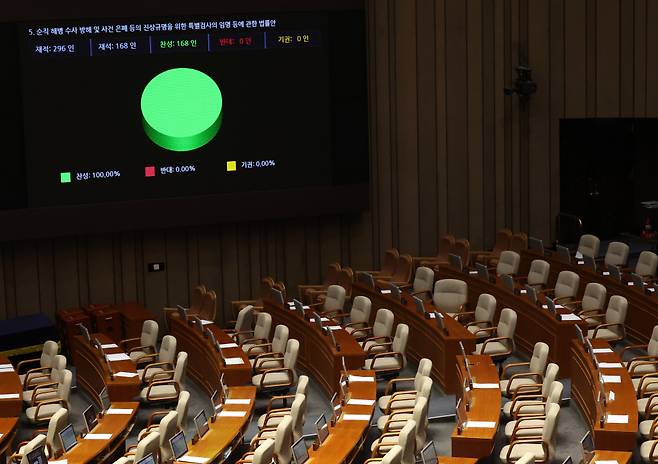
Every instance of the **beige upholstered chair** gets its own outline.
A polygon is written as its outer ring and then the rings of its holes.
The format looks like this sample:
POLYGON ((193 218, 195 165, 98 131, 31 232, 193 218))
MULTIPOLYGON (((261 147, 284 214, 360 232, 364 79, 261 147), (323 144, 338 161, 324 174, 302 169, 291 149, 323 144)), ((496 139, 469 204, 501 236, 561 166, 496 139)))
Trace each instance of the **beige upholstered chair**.
POLYGON ((42 446, 47 446, 46 435, 40 434, 30 440, 23 448, 23 452, 12 455, 10 462, 20 462, 20 464, 29 464, 27 459, 27 455, 34 450, 42 446))
POLYGON ((465 281, 454 279, 441 279, 436 282, 434 286, 433 299, 433 304, 442 311, 453 317, 458 313, 463 311, 468 299, 468 287, 465 281))
POLYGON ((325 291, 329 285, 337 283, 341 267, 339 263, 330 263, 329 265, 322 284, 310 285, 298 285, 299 300, 309 304, 311 301, 311 294, 315 291, 325 291))
MULTIPOLYGON (((275 462, 278 464, 290 464, 292 460, 292 456, 291 447, 294 442, 293 437, 292 417, 288 415, 280 422, 276 428, 274 442, 274 452, 275 462)), ((260 444, 272 439, 270 438, 263 438, 255 441, 252 445, 252 449, 257 449, 260 444)), ((248 453, 244 462, 252 462, 253 456, 248 453)))
POLYGON ((343 311, 346 299, 346 289, 340 285, 330 285, 327 289, 326 295, 323 302, 316 303, 309 305, 320 307, 322 312, 332 312, 343 311))
POLYGON ((261 346, 269 343, 269 338, 271 330, 272 318, 270 314, 265 312, 260 312, 257 317, 255 326, 253 330, 249 331, 251 336, 243 340, 240 345, 245 353, 247 353, 251 356, 255 356, 262 347, 261 346))
POLYGON ((287 390, 296 384, 297 380, 297 374, 295 369, 299 351, 299 342, 295 339, 289 339, 287 343, 283 359, 283 366, 266 370, 261 373, 257 374, 252 377, 252 384, 257 387, 259 391, 287 390))
POLYGON ((161 421, 158 429, 159 437, 159 444, 160 462, 164 463, 173 460, 173 455, 169 441, 178 431, 177 423, 178 419, 178 413, 175 411, 170 411, 161 421))
POLYGON ((400 288, 412 288, 412 295, 431 295, 434 282, 434 271, 428 267, 420 266, 415 271, 413 283, 401 285, 400 288))
POLYGON ((607 289, 601 284, 593 282, 589 282, 585 288, 583 296, 581 301, 569 302, 566 306, 578 312, 578 315, 585 319, 591 327, 592 327, 598 324, 599 320, 595 319, 588 319, 588 314, 597 314, 601 312, 605 305, 607 294, 607 289))
POLYGON ((420 376, 414 383, 415 390, 394 392, 389 398, 387 402, 383 405, 380 398, 379 406, 382 407, 382 412, 385 414, 391 414, 392 411, 397 410, 409 410, 413 408, 418 397, 424 397, 429 400, 431 394, 431 390, 433 382, 430 377, 420 376))
POLYGON ((297 393, 290 409, 286 409, 281 411, 272 410, 266 414, 261 428, 257 435, 251 440, 252 446, 258 442, 268 438, 275 439, 278 425, 282 422, 285 417, 292 417, 292 425, 293 441, 298 440, 303 434, 303 429, 306 418, 306 412, 307 398, 305 394, 297 393))
POLYGON ((616 342, 622 340, 625 336, 625 328, 624 324, 627 312, 628 303, 625 297, 619 295, 615 295, 610 298, 604 317, 600 315, 588 317, 600 318, 602 322, 593 329, 588 330, 588 336, 591 340, 597 338, 606 340, 610 342, 616 342))
POLYGON ((165 371, 171 371, 174 367, 174 361, 176 356, 177 342, 176 338, 170 335, 165 335, 162 340, 159 352, 154 362, 147 364, 144 368, 137 371, 143 383, 149 383, 154 377, 159 378, 166 377, 165 371))
MULTIPOLYGON (((498 325, 494 327, 480 330, 491 337, 481 343, 476 344, 475 354, 483 354, 492 356, 493 360, 497 362, 503 361, 513 353, 515 347, 514 340, 514 336, 517 320, 517 315, 515 311, 509 308, 504 308, 501 312, 498 325)), ((479 335, 477 331, 475 335, 479 335)))
MULTIPOLYGON (((177 425, 179 430, 185 430, 187 422, 188 412, 189 409, 190 393, 184 390, 180 392, 177 405, 175 409, 178 415, 177 418, 177 425)), ((138 440, 140 440, 150 433, 159 431, 159 423, 156 421, 166 416, 171 410, 162 410, 151 413, 148 419, 146 428, 141 431, 138 435, 138 440)))
POLYGON ((156 352, 157 352, 156 348, 159 330, 158 322, 151 320, 144 321, 141 334, 139 338, 134 338, 122 340, 119 344, 130 357, 133 362, 140 363, 154 361, 156 352), (138 342, 137 346, 133 345, 138 342))
POLYGON ((501 462, 510 464, 519 461, 527 452, 532 454, 535 462, 547 463, 550 462, 553 447, 552 443, 557 423, 560 407, 558 404, 552 404, 548 409, 542 431, 540 437, 530 438, 519 438, 512 436, 511 443, 505 446, 501 449, 499 457, 501 462))
POLYGON ((258 345, 254 345, 248 353, 250 356, 255 352, 257 353, 255 358, 251 358, 250 362, 256 373, 260 372, 266 369, 278 367, 282 367, 283 363, 283 359, 289 336, 289 330, 287 326, 281 324, 276 326, 271 344, 269 343, 258 345))
POLYGON ((509 441, 513 437, 520 439, 538 435, 542 430, 545 424, 546 415, 552 404, 560 405, 563 389, 563 385, 557 381, 553 381, 548 395, 545 400, 531 401, 524 401, 517 404, 515 416, 515 420, 508 422, 505 426, 505 436, 509 441))
POLYGON ((646 350, 646 355, 642 355, 634 357, 624 363, 628 370, 631 377, 640 377, 644 375, 658 372, 658 325, 653 328, 651 339, 647 345, 632 345, 624 347, 621 352, 622 359, 626 351, 642 349, 646 350))
MULTIPOLYGON (((46 456, 51 458, 59 455, 62 450, 61 442, 58 433, 65 428, 69 424, 68 409, 62 408, 53 414, 49 421, 48 427, 45 436, 46 440, 45 447, 45 452, 46 456)), ((27 449, 29 442, 24 445, 20 446, 17 452, 12 457, 12 461, 17 461, 17 458, 23 456, 28 453, 27 449)))
POLYGON ((527 278, 519 278, 519 280, 525 280, 525 283, 539 291, 544 289, 547 285, 550 272, 550 265, 547 261, 539 259, 534 259, 531 263, 527 278))
POLYGON ((550 393, 554 381, 556 381, 559 371, 559 366, 554 363, 549 363, 546 369, 546 374, 541 385, 537 384, 533 384, 527 385, 517 390, 510 401, 504 404, 503 409, 503 414, 506 419, 516 418, 520 415, 538 414, 543 413, 543 409, 541 409, 537 406, 537 402, 546 401, 550 393))
POLYGON ((467 330, 479 337, 485 337, 491 335, 487 332, 480 331, 480 329, 492 327, 492 324, 496 310, 496 299, 491 294, 484 293, 479 296, 475 311, 471 312, 465 312, 457 313, 461 321, 466 316, 473 316, 474 320, 466 325, 467 330))
POLYGON ((253 452, 249 452, 242 456, 242 458, 235 463, 237 464, 244 464, 248 463, 255 464, 272 464, 274 457, 274 453, 275 441, 272 439, 268 439, 261 442, 253 452))
POLYGON ((370 458, 365 461, 364 464, 402 464, 402 448, 398 445, 394 445, 382 458, 370 458))
POLYGON ((530 362, 509 363, 503 369, 502 376, 502 380, 500 381, 501 393, 505 396, 511 397, 516 391, 516 390, 524 385, 542 383, 546 368, 549 351, 549 346, 543 342, 537 342, 534 347, 532 356, 530 362), (520 367, 527 367, 527 371, 514 373, 507 379, 507 372, 511 369, 515 369, 520 367))
POLYGON ((113 464, 128 464, 139 461, 147 455, 152 454, 156 463, 158 461, 157 457, 159 453, 160 437, 159 431, 155 431, 150 433, 142 439, 135 445, 134 450, 130 450, 120 458, 113 464))
POLYGON ((600 239, 594 235, 588 234, 583 234, 580 239, 578 246, 577 251, 584 256, 587 256, 594 259, 598 256, 600 245, 600 239))
POLYGON ((658 265, 658 255, 650 251, 642 251, 639 256, 635 269, 635 273, 640 276, 644 279, 652 280, 655 276, 658 265))
POLYGON ((67 360, 63 355, 55 355, 48 377, 49 381, 33 385, 34 389, 23 391, 22 396, 24 402, 30 405, 35 405, 40 402, 58 397, 58 391, 57 391, 59 383, 62 382, 66 368, 67 360))
POLYGON ((143 402, 150 403, 170 402, 178 400, 180 394, 183 390, 183 380, 186 372, 188 357, 186 352, 182 351, 178 353, 175 369, 173 372, 173 377, 166 379, 160 379, 160 376, 153 378, 145 388, 140 392, 140 397, 143 402))
POLYGON ((350 313, 350 322, 343 326, 344 330, 351 334, 360 328, 363 328, 368 326, 372 304, 369 298, 360 295, 355 297, 352 302, 352 307, 350 313))
POLYGON ((269 420, 270 425, 274 424, 276 427, 284 415, 278 414, 286 411, 289 415, 292 408, 287 406, 287 400, 294 401, 300 394, 308 396, 309 392, 308 391, 309 378, 305 375, 300 375, 296 387, 295 392, 291 394, 281 395, 277 395, 270 397, 266 411, 266 413, 260 416, 257 422, 258 428, 262 429, 268 416, 271 411, 276 411, 277 413, 272 416, 269 420), (275 403, 282 402, 282 407, 274 408, 275 403))
POLYGON ((431 376, 432 364, 432 360, 423 357, 419 362, 415 376, 410 378, 397 378, 389 380, 383 396, 378 399, 378 405, 381 410, 384 411, 389 409, 389 402, 391 399, 391 394, 395 388, 396 393, 411 392, 410 394, 414 394, 421 390, 425 378, 431 376), (406 389, 400 385, 405 383, 412 387, 411 389, 406 389))
POLYGON ((371 346, 383 343, 390 343, 394 320, 393 312, 385 308, 380 308, 377 313, 372 327, 368 327, 360 328, 352 332, 352 335, 359 340, 365 352, 367 352, 371 346))
POLYGON ((629 246, 622 242, 610 242, 604 258, 604 263, 606 267, 610 265, 621 267, 626 266, 628 258, 629 252, 629 246))
POLYGON ((251 338, 255 310, 253 305, 248 305, 239 310, 234 330, 226 330, 224 331, 235 339, 237 344, 243 343, 246 339, 251 338))
POLYGON ((28 419, 31 423, 40 423, 48 421, 58 411, 62 409, 70 409, 69 402, 72 378, 72 373, 68 370, 64 370, 63 377, 57 387, 56 393, 56 397, 43 401, 38 402, 33 406, 27 408, 25 412, 28 419))
POLYGON ((367 358, 363 367, 368 370, 374 370, 376 374, 385 376, 397 373, 405 367, 406 363, 406 349, 408 341, 409 331, 408 325, 400 323, 397 327, 392 343, 388 343, 373 345, 366 351, 367 358))
POLYGON ((428 415, 427 416, 429 403, 426 397, 418 397, 412 410, 396 410, 387 415, 380 416, 377 421, 377 427, 381 433, 393 432, 402 429, 405 424, 408 420, 413 420, 417 423, 416 434, 416 449, 419 450, 424 446, 427 439, 428 415))
POLYGON ((16 365, 16 370, 19 374, 19 379, 23 386, 23 390, 27 390, 36 384, 50 382, 50 371, 55 357, 58 353, 59 347, 55 341, 49 340, 43 343, 42 352, 40 358, 29 359, 21 361, 16 365), (22 369, 33 365, 34 367, 21 373, 22 369))
POLYGON ((395 432, 388 432, 383 434, 371 444, 372 457, 383 456, 394 446, 399 445, 402 449, 402 464, 416 464, 415 455, 416 431, 417 424, 413 419, 406 422, 403 428, 395 432))
POLYGON ((509 250, 505 250, 500 254, 496 268, 496 272, 498 276, 505 275, 510 275, 514 276, 518 274, 518 271, 521 259, 519 254, 517 252, 509 250))
POLYGON ((546 289, 539 292, 547 294, 552 293, 554 296, 554 301, 557 303, 566 304, 571 300, 575 300, 578 290, 580 282, 580 276, 574 272, 565 270, 559 273, 554 289, 546 289))

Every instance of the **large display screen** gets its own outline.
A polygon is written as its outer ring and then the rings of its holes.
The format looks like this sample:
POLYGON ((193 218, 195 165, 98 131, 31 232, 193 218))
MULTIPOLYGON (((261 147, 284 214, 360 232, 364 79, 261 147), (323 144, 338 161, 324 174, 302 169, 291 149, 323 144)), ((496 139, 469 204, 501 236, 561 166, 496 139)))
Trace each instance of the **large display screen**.
POLYGON ((368 183, 368 137, 364 11, 297 12, 232 15, 227 16, 95 19, 15 23, 1 25, 2 55, 11 66, 0 72, 7 103, 1 111, 7 152, 1 208, 26 208, 94 204, 242 192, 269 191, 361 184, 368 183))

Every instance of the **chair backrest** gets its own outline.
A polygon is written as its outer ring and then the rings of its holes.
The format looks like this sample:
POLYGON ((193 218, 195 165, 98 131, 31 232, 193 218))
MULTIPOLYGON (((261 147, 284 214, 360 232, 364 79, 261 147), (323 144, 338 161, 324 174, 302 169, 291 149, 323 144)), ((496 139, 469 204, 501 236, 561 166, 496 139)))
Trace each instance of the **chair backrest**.
POLYGON ((275 329, 272 341, 272 351, 276 353, 284 353, 287 345, 289 334, 289 330, 287 326, 280 324, 278 324, 275 329))
POLYGON ((395 445, 385 454, 381 461, 381 464, 401 464, 402 460, 402 447, 398 445, 395 445))
POLYGON ((180 351, 178 354, 175 367, 173 379, 176 383, 182 384, 186 371, 188 359, 188 354, 184 351, 180 351))
POLYGON ((344 266, 340 271, 337 284, 344 288, 347 295, 351 294, 352 285, 354 280, 354 272, 350 267, 344 266))
POLYGON ((380 272, 384 275, 393 275, 399 257, 399 253, 397 249, 393 248, 385 251, 383 262, 380 272))
POLYGON ((50 374, 50 381, 60 383, 63 378, 67 363, 66 357, 62 355, 55 355, 53 361, 50 374))
POLYGON ((40 434, 30 440, 25 446, 23 454, 21 459, 20 464, 28 464, 27 455, 34 450, 41 446, 45 446, 46 442, 46 435, 40 434))
POLYGON ((260 444, 256 449, 252 457, 252 464, 271 464, 273 459, 274 453, 274 449, 275 441, 272 439, 267 439, 260 444))
POLYGON ((546 343, 542 342, 537 342, 534 347, 532 356, 530 361, 529 370, 533 372, 544 374, 546 369, 549 351, 549 347, 546 343))
POLYGON ((295 370, 297 360, 299 351, 299 341, 295 339, 289 339, 285 349, 283 366, 290 369, 294 372, 295 370))
POLYGON ((414 278, 413 287, 413 292, 431 292, 434 282, 434 271, 428 267, 421 266, 416 269, 414 278))
POLYGON ((635 273, 641 276, 645 276, 654 277, 658 266, 658 255, 650 251, 645 250, 640 253, 635 269, 635 273))
POLYGON ((415 457, 416 431, 417 423, 413 420, 409 420, 399 432, 398 443, 402 449, 402 457, 401 464, 415 464, 415 457))
POLYGON ((579 252, 584 256, 588 256, 595 259, 598 255, 600 246, 600 239, 594 235, 588 234, 583 234, 580 238, 577 250, 579 252))
POLYGON ((394 338, 392 344, 392 351, 402 354, 403 360, 403 366, 406 365, 406 349, 408 341, 409 329, 408 325, 401 323, 397 325, 394 338))
POLYGON ((475 311, 474 318, 476 322, 492 322, 495 314, 496 308, 497 303, 495 297, 486 293, 482 293, 478 298, 478 302, 475 311))
POLYGON ((547 261, 539 259, 534 259, 531 263, 527 278, 527 283, 532 286, 533 285, 547 285, 548 280, 550 271, 550 265, 547 261))
POLYGON ((261 279, 260 290, 260 295, 261 299, 265 299, 269 298, 271 294, 271 290, 274 286, 274 281, 272 277, 268 276, 261 279))
POLYGON ((510 242, 512 235, 512 230, 504 228, 499 230, 496 232, 495 241, 493 248, 493 252, 497 253, 501 253, 501 252, 510 248, 510 242))
POLYGON ((270 331, 271 331, 272 318, 270 314, 265 312, 262 312, 257 315, 256 324, 254 330, 254 338, 258 339, 269 340, 270 331))
POLYGON ((241 309, 238 314, 236 321, 235 328, 236 332, 247 331, 251 329, 253 322, 253 318, 254 308, 251 304, 241 309))
POLYGON ((605 265, 625 266, 626 265, 629 253, 629 246, 622 242, 610 242, 604 258, 605 265))
POLYGON ((160 435, 159 444, 161 462, 165 462, 171 460, 172 456, 171 448, 168 441, 177 433, 178 429, 177 420, 178 422, 178 413, 175 411, 170 411, 160 422, 158 429, 160 435))
POLYGON ((517 275, 520 263, 520 256, 517 252, 509 250, 505 250, 500 254, 498 263, 496 269, 497 275, 517 275))
POLYGON ((460 257, 464 265, 467 265, 470 261, 470 242, 466 239, 460 239, 455 241, 455 244, 452 253, 460 257))
POLYGON ((544 424, 544 428, 542 434, 542 440, 546 443, 551 443, 554 435, 555 429, 557 425, 557 421, 560 409, 559 404, 554 403, 547 407, 546 418, 544 424))
POLYGON ((301 394, 308 395, 309 393, 308 394, 309 377, 305 375, 303 375, 299 376, 295 394, 301 394))
POLYGON ((180 430, 185 430, 187 422, 188 413, 189 407, 190 393, 185 390, 181 390, 179 396, 176 411, 178 414, 178 419, 177 424, 180 430))
POLYGON ((413 390, 420 392, 422 389, 426 378, 429 376, 423 373, 418 370, 414 378, 414 385, 413 390))
POLYGON ((192 288, 190 300, 190 305, 189 309, 191 313, 198 313, 201 307, 203 295, 207 292, 205 285, 200 284, 192 288))
POLYGON ((157 322, 153 320, 144 321, 140 338, 140 346, 156 346, 159 332, 159 326, 157 322))
POLYGON ((380 308, 377 312, 375 320, 373 326, 372 332, 374 337, 391 336, 394 321, 394 317, 393 313, 389 310, 385 308, 380 308))
POLYGON ((367 297, 360 295, 353 298, 352 307, 350 313, 350 321, 354 323, 355 322, 368 322, 370 317, 371 307, 371 300, 367 297))
POLYGON ((591 282, 586 285, 582 299, 581 305, 583 310, 587 310, 600 309, 604 308, 607 295, 606 287, 598 283, 594 282, 591 282))
MULTIPOLYGON (((627 312, 628 302, 625 297, 618 295, 613 295, 610 299, 606 311, 605 318, 607 323, 615 323, 624 324, 627 312)), ((623 337, 625 332, 623 327, 613 326, 610 329, 618 335, 623 337)))
POLYGON ((293 440, 295 441, 299 439, 303 434, 303 430, 306 418, 306 394, 296 393, 295 398, 291 406, 291 412, 293 432, 293 440))
POLYGON ((546 373, 543 380, 542 387, 542 395, 548 396, 552 384, 556 379, 559 372, 559 366, 554 363, 549 363, 546 369, 546 373))
POLYGON ((323 308, 326 311, 342 310, 345 304, 346 292, 345 288, 339 285, 330 285, 327 290, 326 297, 323 308))
POLYGON ((434 305, 444 311, 451 313, 459 312, 461 306, 467 302, 468 296, 468 287, 465 281, 455 279, 441 279, 434 284, 433 301, 434 305))
POLYGON ((503 308, 500 316, 496 331, 499 337, 509 337, 512 339, 514 339, 515 330, 517 322, 517 315, 515 311, 509 308, 503 308))
POLYGON ((429 403, 427 398, 422 397, 418 397, 415 402, 412 415, 412 420, 416 421, 416 449, 419 450, 423 447, 427 439, 428 417, 428 407, 429 403))
POLYGON ((69 423, 68 416, 68 409, 63 408, 56 411, 50 419, 47 431, 46 440, 53 454, 57 456, 62 449, 61 442, 58 435, 60 431, 66 427, 69 423))
POLYGON ((55 357, 58 353, 59 348, 57 342, 50 340, 44 342, 40 359, 40 367, 47 368, 51 368, 55 357))
POLYGON ((439 238, 437 258, 444 261, 448 260, 448 255, 452 252, 455 242, 455 237, 451 234, 444 234, 439 238))
POLYGON ((323 283, 323 285, 327 286, 333 284, 334 284, 338 281, 338 277, 341 269, 340 263, 330 263, 327 270, 323 283))
POLYGON ((392 278, 392 282, 409 282, 411 278, 413 258, 408 254, 404 254, 399 256, 392 278))
POLYGON ((510 240, 510 250, 520 253, 528 248, 528 239, 527 235, 523 232, 519 232, 514 234, 513 234, 510 240))
POLYGON ((556 298, 571 297, 575 297, 577 293, 580 279, 579 275, 574 272, 565 270, 559 273, 555 287, 554 293, 556 298))
POLYGON ((71 386, 72 380, 72 375, 71 370, 65 369, 61 380, 57 388, 57 397, 64 400, 68 403, 70 399, 71 386))
POLYGON ((277 464, 289 464, 292 459, 291 447, 293 443, 292 423, 292 419, 289 415, 284 417, 282 421, 277 426, 275 434, 275 445, 274 452, 277 464))
POLYGON ((533 453, 529 452, 528 452, 524 454, 516 461, 515 460, 515 464, 534 464, 535 460, 535 457, 533 453))
POLYGON ((416 375, 421 374, 419 375, 430 376, 433 364, 431 360, 427 358, 422 358, 419 362, 416 375))
POLYGON ((433 383, 433 380, 429 377, 423 377, 421 388, 417 390, 418 392, 417 397, 423 397, 429 399, 431 395, 431 391, 433 383))
POLYGON ((656 325, 653 329, 651 338, 649 341, 647 348, 647 352, 649 356, 658 356, 658 325, 656 325))
POLYGON ((133 459, 133 462, 136 463, 148 454, 152 454, 157 463, 157 459, 160 435, 156 430, 155 432, 149 433, 144 437, 138 441, 137 445, 133 459))
POLYGON ((214 321, 216 316, 216 304, 217 296, 214 290, 209 290, 203 295, 200 309, 199 314, 203 319, 214 321))
POLYGON ((547 397, 547 404, 552 404, 554 403, 559 405, 561 403, 563 390, 564 387, 562 383, 556 380, 553 380, 550 385, 549 391, 547 397))

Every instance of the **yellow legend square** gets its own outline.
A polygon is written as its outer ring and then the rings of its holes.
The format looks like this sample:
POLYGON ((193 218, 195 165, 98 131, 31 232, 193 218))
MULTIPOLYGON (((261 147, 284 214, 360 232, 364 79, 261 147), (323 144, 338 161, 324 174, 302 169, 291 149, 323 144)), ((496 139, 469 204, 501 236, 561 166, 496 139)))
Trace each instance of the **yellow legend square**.
POLYGON ((237 170, 237 162, 235 161, 227 161, 226 166, 227 173, 228 172, 232 172, 237 170))

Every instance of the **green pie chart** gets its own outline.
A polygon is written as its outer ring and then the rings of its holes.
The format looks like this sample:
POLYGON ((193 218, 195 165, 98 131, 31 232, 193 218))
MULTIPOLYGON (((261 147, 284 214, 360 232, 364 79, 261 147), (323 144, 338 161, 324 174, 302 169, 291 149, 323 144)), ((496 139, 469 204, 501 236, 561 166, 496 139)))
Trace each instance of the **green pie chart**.
POLYGON ((143 127, 150 140, 162 148, 179 152, 193 150, 203 146, 213 139, 218 132, 222 121, 222 94, 216 82, 205 73, 192 68, 173 68, 160 73, 150 80, 143 90, 140 103, 143 127))

